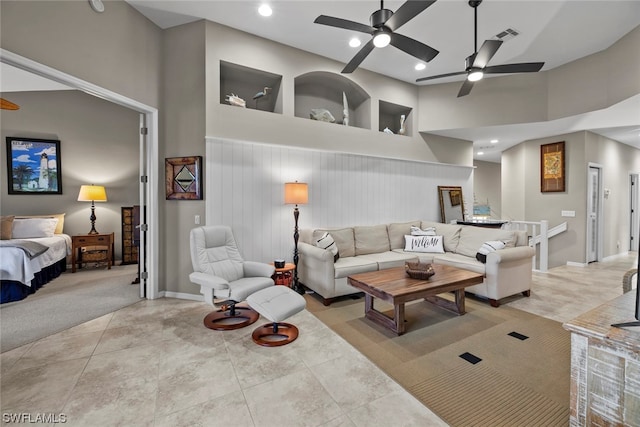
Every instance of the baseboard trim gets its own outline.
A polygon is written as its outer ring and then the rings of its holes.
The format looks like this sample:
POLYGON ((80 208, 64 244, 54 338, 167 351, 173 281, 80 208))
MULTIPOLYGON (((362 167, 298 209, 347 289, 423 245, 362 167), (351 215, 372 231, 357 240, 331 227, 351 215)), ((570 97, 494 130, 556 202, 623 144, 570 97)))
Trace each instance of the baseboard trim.
POLYGON ((587 263, 581 263, 577 262, 567 261, 566 265, 568 266, 577 267, 585 267, 589 264, 587 263))
POLYGON ((171 298, 181 299, 186 300, 197 301, 204 302, 204 296, 180 292, 166 291, 164 291, 164 297, 171 298))

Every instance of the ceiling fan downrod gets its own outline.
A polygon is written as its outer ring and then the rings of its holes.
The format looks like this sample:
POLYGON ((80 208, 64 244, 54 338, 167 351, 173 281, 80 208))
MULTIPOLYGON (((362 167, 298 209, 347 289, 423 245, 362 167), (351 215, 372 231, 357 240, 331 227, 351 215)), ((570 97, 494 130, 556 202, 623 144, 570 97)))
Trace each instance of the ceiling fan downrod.
POLYGON ((477 53, 477 13, 478 7, 482 2, 482 0, 469 0, 468 3, 473 9, 474 7, 474 53, 477 53))

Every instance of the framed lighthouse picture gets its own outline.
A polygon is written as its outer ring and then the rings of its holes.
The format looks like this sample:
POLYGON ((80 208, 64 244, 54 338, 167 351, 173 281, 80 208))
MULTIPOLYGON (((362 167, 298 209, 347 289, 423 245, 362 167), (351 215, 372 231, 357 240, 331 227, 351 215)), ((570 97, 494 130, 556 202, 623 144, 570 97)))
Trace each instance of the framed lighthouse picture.
POLYGON ((16 137, 6 137, 7 151, 8 194, 62 194, 60 140, 50 140, 16 137))

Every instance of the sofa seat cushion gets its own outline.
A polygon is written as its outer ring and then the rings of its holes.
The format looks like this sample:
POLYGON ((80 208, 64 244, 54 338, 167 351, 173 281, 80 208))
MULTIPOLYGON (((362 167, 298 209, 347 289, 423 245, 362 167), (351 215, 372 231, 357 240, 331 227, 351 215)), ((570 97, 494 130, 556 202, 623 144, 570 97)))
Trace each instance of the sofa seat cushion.
POLYGON ((350 275, 378 270, 378 263, 371 259, 361 256, 356 257, 347 257, 338 259, 334 264, 335 270, 335 278, 342 278, 350 276, 350 275))
POLYGON ((380 270, 404 266, 405 262, 410 261, 418 261, 417 255, 412 253, 406 252, 388 251, 383 253, 364 255, 357 257, 360 258, 364 258, 372 260, 378 264, 378 269, 380 270))
POLYGON ((444 254, 437 254, 434 257, 433 263, 446 265, 459 268, 466 270, 472 271, 478 273, 485 274, 485 265, 472 257, 468 257, 463 255, 450 253, 446 253, 444 254))
POLYGON ((457 247, 455 253, 470 257, 475 258, 476 254, 485 242, 494 241, 501 241, 505 243, 506 247, 514 247, 516 242, 516 236, 514 231, 508 230, 486 228, 470 226, 464 226, 460 233, 460 239, 457 247))
POLYGON ((396 249, 392 252, 403 254, 410 256, 416 257, 419 262, 424 263, 432 263, 435 255, 439 255, 441 254, 433 253, 420 253, 404 251, 403 249, 396 249))
POLYGON ((369 226, 357 226, 353 228, 355 241, 355 255, 360 255, 375 254, 389 251, 390 247, 386 224, 379 224, 381 225, 369 226))

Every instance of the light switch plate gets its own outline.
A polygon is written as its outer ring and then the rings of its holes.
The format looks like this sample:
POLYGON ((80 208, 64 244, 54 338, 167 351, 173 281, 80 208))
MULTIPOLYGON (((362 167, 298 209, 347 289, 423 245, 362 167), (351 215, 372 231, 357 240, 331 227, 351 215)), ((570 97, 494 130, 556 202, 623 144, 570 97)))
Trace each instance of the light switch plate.
POLYGON ((561 216, 564 217, 575 217, 576 215, 575 211, 562 210, 561 212, 561 216))

